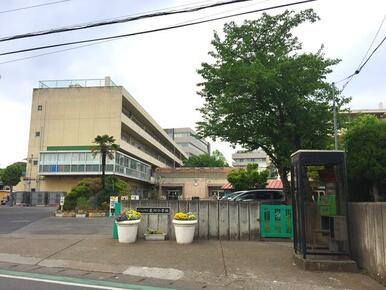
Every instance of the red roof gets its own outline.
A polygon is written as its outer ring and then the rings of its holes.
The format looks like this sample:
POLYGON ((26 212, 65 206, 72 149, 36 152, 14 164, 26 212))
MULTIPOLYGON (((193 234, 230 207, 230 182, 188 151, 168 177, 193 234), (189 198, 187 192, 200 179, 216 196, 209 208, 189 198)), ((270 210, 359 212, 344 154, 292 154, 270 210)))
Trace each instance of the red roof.
MULTIPOLYGON (((268 179, 267 182, 266 188, 275 189, 283 189, 283 185, 281 180, 279 179, 268 179)), ((226 190, 232 189, 233 188, 231 184, 229 183, 225 183, 221 188, 221 189, 226 190)))

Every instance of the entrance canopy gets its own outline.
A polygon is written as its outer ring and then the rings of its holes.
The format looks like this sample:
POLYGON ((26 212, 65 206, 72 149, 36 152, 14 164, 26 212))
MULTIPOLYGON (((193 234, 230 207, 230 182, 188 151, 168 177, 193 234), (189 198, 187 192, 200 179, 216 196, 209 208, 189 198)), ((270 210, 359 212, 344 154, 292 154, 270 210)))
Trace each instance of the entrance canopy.
POLYGON ((338 256, 349 256, 349 239, 347 223, 347 189, 345 159, 345 155, 344 151, 310 150, 300 150, 291 155, 291 181, 294 200, 293 207, 294 231, 294 248, 296 253, 303 256, 303 258, 321 255, 338 256))

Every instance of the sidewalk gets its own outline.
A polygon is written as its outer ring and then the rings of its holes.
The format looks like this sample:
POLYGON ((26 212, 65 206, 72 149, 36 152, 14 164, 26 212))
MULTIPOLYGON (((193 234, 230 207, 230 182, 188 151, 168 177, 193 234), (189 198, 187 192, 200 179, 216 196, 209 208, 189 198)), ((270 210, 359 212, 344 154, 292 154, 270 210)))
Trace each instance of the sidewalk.
POLYGON ((142 283, 155 286, 180 289, 246 289, 385 289, 379 284, 364 274, 317 272, 305 272, 296 267, 292 259, 292 244, 284 242, 197 241, 190 245, 178 245, 173 241, 158 242, 154 241, 138 241, 134 244, 120 244, 106 235, 31 235, 9 234, 0 236, 0 268, 66 275, 75 275, 106 279, 117 279, 133 283, 142 283))

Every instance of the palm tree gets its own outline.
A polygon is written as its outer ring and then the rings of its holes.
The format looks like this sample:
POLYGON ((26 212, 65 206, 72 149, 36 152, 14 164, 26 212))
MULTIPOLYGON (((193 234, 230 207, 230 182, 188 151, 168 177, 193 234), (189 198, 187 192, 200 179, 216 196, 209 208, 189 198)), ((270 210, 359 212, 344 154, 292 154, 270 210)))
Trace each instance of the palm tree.
POLYGON ((98 153, 100 153, 102 158, 102 174, 101 178, 102 184, 102 188, 104 191, 105 187, 105 176, 106 162, 106 158, 107 156, 110 160, 114 158, 114 153, 119 147, 119 145, 115 144, 115 140, 113 136, 110 136, 106 134, 101 136, 99 135, 94 139, 93 144, 97 144, 91 148, 92 153, 94 158, 95 158, 98 153))

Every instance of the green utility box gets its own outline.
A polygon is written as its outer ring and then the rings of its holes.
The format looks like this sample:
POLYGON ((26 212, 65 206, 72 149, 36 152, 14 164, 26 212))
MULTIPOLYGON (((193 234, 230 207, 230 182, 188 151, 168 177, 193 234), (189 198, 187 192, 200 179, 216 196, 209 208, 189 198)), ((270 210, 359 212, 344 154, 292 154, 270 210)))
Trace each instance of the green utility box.
POLYGON ((329 194, 321 197, 319 202, 320 214, 322 216, 336 216, 336 195, 329 194))

